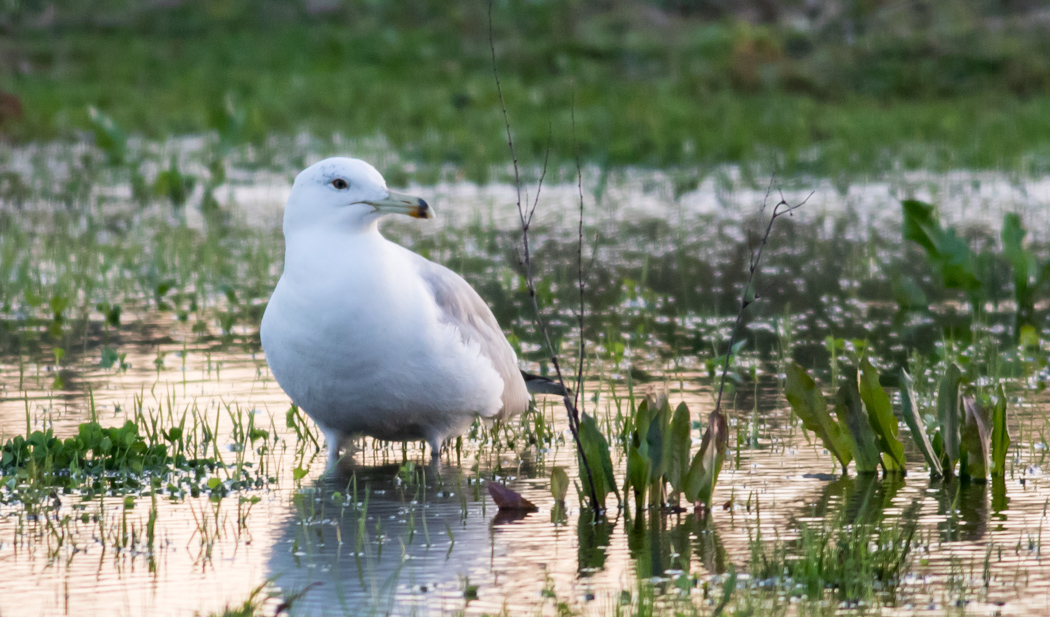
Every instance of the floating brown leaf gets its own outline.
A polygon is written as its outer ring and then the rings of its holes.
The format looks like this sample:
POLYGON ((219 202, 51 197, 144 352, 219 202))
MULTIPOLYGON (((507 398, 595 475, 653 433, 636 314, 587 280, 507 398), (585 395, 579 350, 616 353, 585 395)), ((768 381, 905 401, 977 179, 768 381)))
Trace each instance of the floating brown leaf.
POLYGON ((493 482, 488 482, 488 492, 496 504, 500 511, 506 511, 529 512, 537 511, 539 508, 515 491, 503 485, 493 482))

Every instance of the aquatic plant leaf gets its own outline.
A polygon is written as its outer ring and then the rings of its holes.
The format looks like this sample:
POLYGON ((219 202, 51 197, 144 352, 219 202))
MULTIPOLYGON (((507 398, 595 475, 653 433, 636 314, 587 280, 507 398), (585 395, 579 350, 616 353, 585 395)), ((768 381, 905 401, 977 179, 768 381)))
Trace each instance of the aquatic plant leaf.
POLYGON ((882 452, 884 469, 888 472, 904 471, 906 465, 903 445, 898 437, 898 422, 892 411, 892 405, 888 396, 880 384, 878 372, 865 357, 861 362, 858 377, 860 395, 868 415, 869 422, 874 432, 879 447, 882 452))
POLYGON ((879 447, 864 408, 856 385, 852 380, 848 380, 839 390, 836 395, 835 411, 841 425, 846 426, 848 430, 849 443, 856 465, 857 472, 864 474, 877 472, 880 460, 879 447))
POLYGON ((636 406, 632 420, 633 430, 628 441, 627 450, 627 470, 624 489, 625 496, 633 487, 637 509, 641 510, 652 479, 652 463, 648 439, 648 435, 653 425, 657 424, 653 417, 654 411, 658 409, 659 403, 654 399, 645 398, 636 406))
POLYGON ((989 473, 993 477, 1004 477, 1006 468, 1006 460, 1011 441, 1008 431, 1006 418, 1007 400, 1003 386, 999 385, 996 403, 992 410, 991 464, 989 473))
POLYGON ((637 406, 634 416, 634 429, 637 434, 644 435, 648 432, 651 419, 650 407, 648 399, 643 399, 637 406))
MULTIPOLYGON (((579 433, 580 441, 589 466, 594 485, 594 492, 598 500, 598 507, 604 509, 607 495, 613 491, 619 500, 619 493, 614 477, 608 443, 593 417, 586 413, 582 413, 580 418, 579 433)), ((588 476, 580 460, 580 475, 584 495, 591 495, 588 476)))
POLYGON ((101 112, 93 106, 88 106, 88 115, 96 146, 104 151, 108 165, 120 165, 124 163, 126 155, 128 136, 121 127, 107 115, 101 112))
POLYGON ((903 239, 914 241, 929 253, 938 253, 938 238, 943 233, 937 220, 934 206, 917 200, 905 200, 901 202, 903 211, 902 228, 903 239))
POLYGON ((940 431, 937 431, 932 438, 931 442, 934 452, 942 462, 942 473, 943 471, 943 462, 946 458, 944 450, 942 435, 940 431))
POLYGON ((645 498, 649 485, 652 463, 649 457, 647 444, 643 442, 638 444, 632 444, 629 448, 627 465, 625 495, 633 486, 635 498, 636 511, 641 511, 644 507, 645 498))
POLYGON ((515 491, 497 482, 488 482, 487 487, 490 495, 500 511, 509 511, 530 512, 537 511, 538 507, 534 504, 515 491))
POLYGON ((961 459, 960 472, 960 477, 968 477, 974 480, 986 480, 990 457, 992 430, 988 409, 973 397, 966 396, 962 399, 965 417, 960 436, 961 459))
POLYGON ((665 477, 676 493, 681 493, 684 489, 690 464, 691 428, 690 415, 687 405, 683 402, 677 406, 672 418, 666 442, 668 446, 665 464, 665 477))
POLYGON ((552 469, 551 480, 551 492, 553 499, 557 502, 564 502, 569 484, 568 474, 563 467, 556 466, 552 469))
POLYGON ((938 391, 937 407, 941 438, 944 454, 943 468, 945 475, 951 476, 954 472, 954 467, 960 456, 960 430, 959 387, 962 377, 961 370, 952 362, 947 368, 941 380, 938 391))
POLYGON ((816 383, 799 364, 792 362, 787 365, 786 372, 785 395, 793 411, 802 421, 805 428, 815 433, 821 440, 825 446, 841 463, 844 474, 849 463, 853 458, 849 440, 843 428, 829 413, 826 400, 816 383))
POLYGON ((688 501, 695 503, 702 503, 709 509, 711 508, 713 492, 723 463, 728 442, 728 429, 725 417, 717 408, 709 414, 707 428, 703 436, 700 449, 694 457, 691 463, 687 478, 684 492, 688 501))
POLYGON ((1014 281, 1016 287, 1015 291, 1018 296, 1026 295, 1031 275, 1035 274, 1036 265, 1034 256, 1024 248, 1024 240, 1027 232, 1024 228, 1020 218, 1016 213, 1008 213, 1004 216, 1001 237, 1003 248, 1003 254, 1013 267, 1014 281))
POLYGON ((921 418, 919 414, 913 389, 913 379, 903 367, 900 372, 900 387, 902 415, 910 430, 913 438, 930 468, 931 476, 942 476, 943 472, 940 459, 936 453, 927 435, 921 418))
POLYGON ((1041 287, 1050 268, 1050 261, 1041 268, 1035 253, 1024 247, 1024 241, 1027 234, 1020 217, 1015 213, 1008 213, 1004 216, 1001 236, 1004 257, 1010 262, 1013 271, 1014 291, 1016 306, 1016 315, 1014 333, 1015 339, 1020 340, 1024 329, 1034 325, 1035 301, 1036 291, 1041 287))
POLYGON ((975 259, 968 245, 963 239, 958 237, 955 228, 944 229, 939 222, 934 206, 917 200, 902 200, 903 211, 902 232, 904 239, 914 241, 924 249, 931 263, 939 273, 944 287, 963 290, 972 295, 978 293, 982 286, 974 266, 975 259))
POLYGON ((650 400, 648 407, 651 417, 645 437, 648 447, 648 453, 651 461, 650 482, 654 484, 662 482, 665 470, 664 463, 667 451, 671 413, 669 403, 665 396, 655 400, 650 400))

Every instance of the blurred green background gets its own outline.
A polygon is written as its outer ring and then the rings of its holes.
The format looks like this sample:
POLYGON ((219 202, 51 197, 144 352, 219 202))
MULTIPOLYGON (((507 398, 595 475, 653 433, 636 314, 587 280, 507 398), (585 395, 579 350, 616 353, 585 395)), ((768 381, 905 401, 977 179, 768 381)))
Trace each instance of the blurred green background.
MULTIPOLYGON (((520 156, 539 161, 549 144, 554 160, 572 161, 572 112, 582 158, 602 165, 685 166, 756 162, 788 171, 826 175, 869 173, 902 168, 990 168, 1034 172, 1050 169, 1050 11, 1044 3, 1024 0, 889 1, 875 0, 605 0, 497 0, 492 7, 495 47, 520 156)), ((272 134, 382 138, 406 160, 456 165, 473 179, 486 180, 490 164, 509 160, 491 67, 487 1, 265 0, 0 0, 0 133, 8 144, 42 140, 78 140, 90 126, 87 108, 94 105, 130 133, 156 139, 223 129, 228 103, 245 113, 238 139, 257 143, 272 134)))

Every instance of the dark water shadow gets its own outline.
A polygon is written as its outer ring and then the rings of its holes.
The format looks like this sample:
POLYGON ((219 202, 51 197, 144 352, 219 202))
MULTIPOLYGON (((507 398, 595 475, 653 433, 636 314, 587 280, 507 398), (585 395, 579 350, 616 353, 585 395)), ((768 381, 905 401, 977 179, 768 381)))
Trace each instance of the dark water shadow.
POLYGON ((578 573, 582 576, 587 576, 604 569, 608 555, 616 522, 603 517, 596 518, 592 511, 584 511, 577 518, 577 530, 578 546, 577 553, 578 573))
MULTIPOLYGON (((979 482, 963 481, 957 478, 942 480, 934 491, 938 504, 937 513, 945 518, 937 524, 941 540, 945 542, 970 541, 977 541, 982 539, 988 531, 989 515, 988 484, 979 482)), ((1006 502, 1005 491, 995 500, 995 490, 993 486, 993 502, 1003 507, 995 509, 997 513, 1005 509, 1006 502)))
POLYGON ((726 549, 710 516, 696 516, 691 513, 672 513, 644 511, 625 523, 629 552, 635 567, 635 573, 640 580, 690 574, 694 564, 692 560, 695 555, 705 574, 723 574, 728 570, 729 562, 726 549))

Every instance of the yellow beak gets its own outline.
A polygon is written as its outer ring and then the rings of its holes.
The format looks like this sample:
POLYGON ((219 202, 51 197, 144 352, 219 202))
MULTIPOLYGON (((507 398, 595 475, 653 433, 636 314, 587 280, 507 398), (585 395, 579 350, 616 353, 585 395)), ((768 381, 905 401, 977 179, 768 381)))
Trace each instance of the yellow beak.
POLYGON ((414 218, 428 219, 433 217, 433 212, 429 205, 423 199, 413 196, 389 191, 387 198, 381 200, 367 201, 365 203, 374 207, 376 212, 398 214, 404 214, 414 218))

